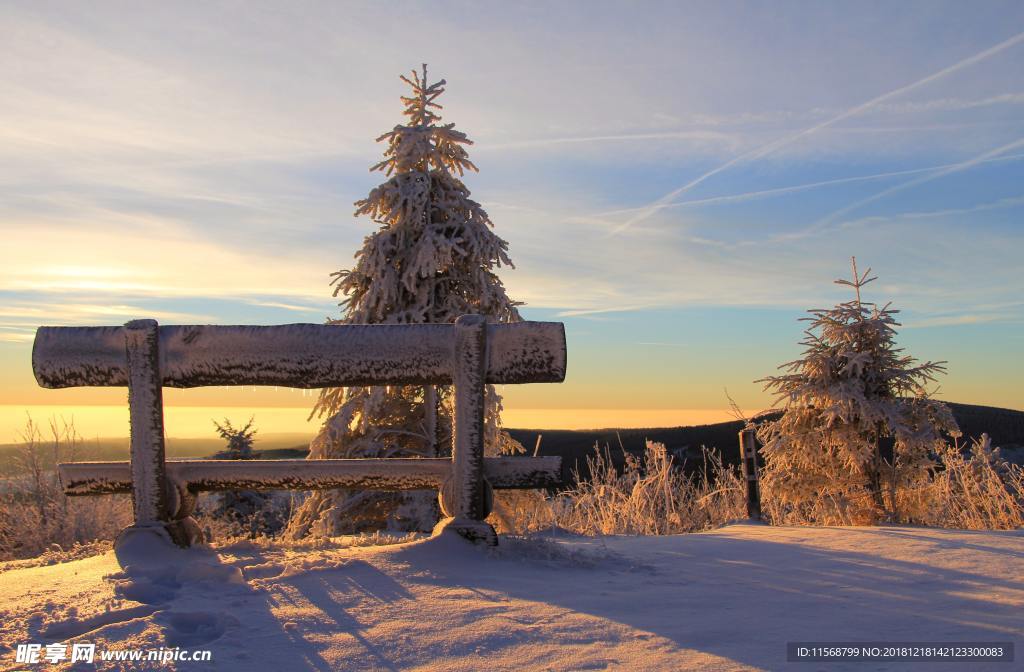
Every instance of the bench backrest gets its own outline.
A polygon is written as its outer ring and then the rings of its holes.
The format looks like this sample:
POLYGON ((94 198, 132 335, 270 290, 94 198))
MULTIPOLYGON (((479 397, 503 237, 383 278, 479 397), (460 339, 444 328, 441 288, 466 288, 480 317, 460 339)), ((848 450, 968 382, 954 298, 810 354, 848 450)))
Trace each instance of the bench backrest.
MULTIPOLYGON (((455 324, 359 325, 292 324, 269 326, 175 325, 157 326, 161 386, 180 388, 232 385, 259 385, 304 388, 399 384, 452 384, 455 358, 455 324)), ((38 328, 33 349, 33 370, 40 386, 48 388, 127 386, 126 326, 92 327, 46 327, 38 328)), ((562 382, 566 372, 566 350, 563 324, 550 322, 487 324, 486 383, 498 384, 562 382)))

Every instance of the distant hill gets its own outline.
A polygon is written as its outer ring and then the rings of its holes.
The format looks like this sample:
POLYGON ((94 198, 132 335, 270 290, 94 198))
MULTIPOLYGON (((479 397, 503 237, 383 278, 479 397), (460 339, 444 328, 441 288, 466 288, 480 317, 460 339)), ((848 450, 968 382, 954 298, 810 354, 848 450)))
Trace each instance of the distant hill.
MULTIPOLYGON (((313 437, 295 433, 268 433, 264 435, 257 434, 254 449, 267 459, 302 458, 308 453, 308 442, 313 437)), ((109 438, 83 439, 77 447, 75 461, 114 461, 127 459, 129 454, 129 438, 109 438)), ((200 458, 209 456, 224 448, 225 440, 218 438, 172 438, 166 440, 166 450, 168 459, 200 458)), ((21 470, 18 455, 21 443, 0 444, 0 477, 13 475, 21 470)), ((53 458, 49 442, 43 440, 41 446, 40 457, 45 468, 52 468, 53 458)))
MULTIPOLYGON (((702 467, 702 446, 717 449, 727 464, 737 464, 739 460, 738 432, 744 427, 740 420, 706 425, 670 428, 576 430, 547 430, 509 429, 509 433, 532 453, 538 434, 542 435, 539 455, 562 455, 566 472, 574 468, 585 474, 586 458, 593 455, 595 443, 603 448, 607 445, 610 453, 617 466, 624 464, 622 449, 635 454, 642 454, 646 439, 662 443, 679 461, 686 460, 688 469, 696 470, 702 467)), ((964 434, 964 442, 969 443, 968 437, 977 438, 987 432, 996 446, 1005 446, 1009 459, 1020 459, 1024 454, 1024 429, 1024 411, 947 402, 964 434)))
MULTIPOLYGON (((558 430, 508 429, 509 433, 532 453, 538 436, 542 436, 538 454, 562 456, 565 477, 569 477, 573 470, 586 475, 586 458, 594 454, 594 446, 608 447, 610 456, 618 467, 624 463, 623 450, 635 454, 642 454, 646 439, 663 443, 680 463, 685 462, 688 470, 699 470, 702 466, 702 446, 717 449, 727 464, 737 464, 739 459, 738 434, 744 425, 740 420, 713 424, 670 428, 558 430)), ((987 432, 996 446, 1003 446, 1006 458, 1024 464, 1024 411, 947 402, 965 436, 964 443, 987 432)), ((255 447, 264 459, 302 458, 308 454, 308 437, 292 434, 268 434, 259 439, 255 447)), ((128 454, 128 438, 84 441, 77 460, 124 460, 128 454)), ((206 457, 223 448, 223 439, 180 439, 168 438, 167 445, 168 458, 206 457)), ((0 444, 0 476, 12 475, 17 469, 15 453, 18 444, 0 444)))

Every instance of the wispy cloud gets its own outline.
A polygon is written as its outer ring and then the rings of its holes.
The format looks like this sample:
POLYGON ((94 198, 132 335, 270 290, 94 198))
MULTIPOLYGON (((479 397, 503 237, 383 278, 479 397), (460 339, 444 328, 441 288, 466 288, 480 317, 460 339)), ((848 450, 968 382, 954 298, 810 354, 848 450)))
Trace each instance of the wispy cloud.
POLYGON ((611 313, 632 312, 638 311, 653 307, 651 304, 639 304, 635 305, 630 305, 599 308, 588 308, 567 310, 558 312, 555 317, 582 317, 600 315, 611 313))
POLYGON ((322 313, 332 306, 308 306, 293 304, 279 302, 265 301, 249 300, 248 304, 253 305, 274 308, 296 312, 309 313, 322 313))
POLYGON ((200 324, 216 322, 218 318, 213 315, 181 311, 174 311, 147 306, 120 304, 100 304, 42 301, 37 305, 27 305, 14 301, 0 307, 0 317, 7 318, 0 326, 0 341, 11 343, 30 343, 34 341, 36 328, 46 325, 102 325, 121 324, 131 319, 147 318, 169 323, 200 324))
MULTIPOLYGON (((160 229, 110 230, 106 227, 80 226, 72 229, 48 222, 5 232, 5 244, 19 253, 0 266, 0 283, 7 291, 103 294, 111 296, 196 297, 226 297, 294 296, 314 300, 327 296, 327 270, 333 265, 326 254, 314 265, 300 254, 236 248, 207 239, 198 239, 180 230, 174 223, 165 221, 160 229)), ((310 258, 317 259, 315 251, 310 258)))
POLYGON ((966 170, 987 162, 1005 153, 1024 146, 1024 137, 988 151, 970 159, 950 165, 943 169, 925 176, 896 185, 837 210, 822 218, 810 227, 812 231, 830 224, 842 217, 866 205, 883 199, 891 195, 938 179, 954 173, 966 170))
POLYGON ((70 303, 48 303, 43 307, 16 305, 0 308, 0 317, 17 318, 35 325, 39 325, 48 322, 65 322, 74 324, 93 323, 101 320, 126 321, 130 319, 146 317, 154 319, 187 322, 210 322, 215 320, 216 316, 187 312, 162 310, 153 308, 129 305, 109 305, 70 303))
POLYGON ((485 144, 474 150, 478 152, 504 151, 509 150, 554 147, 577 144, 587 144, 678 140, 703 143, 711 143, 728 148, 735 147, 740 141, 736 135, 723 132, 707 130, 680 130, 674 131, 571 137, 564 137, 529 139, 485 144))
POLYGON ((703 174, 680 187, 675 189, 653 202, 612 231, 612 235, 618 234, 655 213, 660 205, 671 202, 680 195, 692 189, 712 177, 738 164, 756 160, 794 143, 801 139, 872 108, 888 100, 902 95, 985 60, 1021 43, 1024 42, 1024 31, 974 55, 909 84, 876 97, 797 133, 784 137, 736 157, 716 168, 703 174))
POLYGON ((12 343, 30 343, 34 341, 35 335, 17 332, 12 332, 4 330, 0 330, 0 341, 12 343))
MULTIPOLYGON (((796 193, 819 188, 919 174, 926 174, 960 167, 964 162, 958 162, 920 168, 885 172, 827 180, 770 189, 752 191, 734 194, 660 204, 656 207, 661 210, 691 206, 735 203, 796 193)), ((639 208, 631 208, 611 210, 584 217, 573 217, 579 221, 590 221, 603 224, 609 221, 601 218, 644 211, 647 206, 639 208)), ((1014 154, 1002 156, 998 155, 985 159, 976 161, 974 165, 986 163, 1024 159, 1024 154, 1014 154)))
POLYGON ((1005 105, 1024 105, 1024 92, 1010 92, 1000 94, 980 97, 973 99, 950 97, 918 101, 912 101, 882 104, 877 106, 877 111, 882 112, 899 114, 941 111, 958 111, 1005 105))
POLYGON ((760 246, 768 244, 790 244, 800 240, 840 231, 850 231, 902 221, 921 220, 935 220, 946 217, 967 215, 989 211, 1018 208, 1024 205, 1024 198, 1015 196, 970 205, 963 207, 893 212, 882 215, 873 215, 844 220, 839 216, 833 217, 827 221, 823 219, 801 229, 775 234, 765 239, 757 238, 735 241, 732 246, 736 247, 749 246, 760 246))
POLYGON ((925 219, 932 219, 960 215, 965 215, 988 211, 1019 207, 1024 205, 1024 196, 1004 198, 960 208, 946 208, 930 210, 900 212, 884 215, 878 215, 843 221, 836 224, 836 228, 855 228, 868 224, 890 222, 894 220, 925 219))
POLYGON ((965 314, 959 315, 940 316, 907 322, 901 326, 906 329, 913 329, 950 326, 961 326, 1006 321, 1017 321, 1019 317, 1006 314, 965 314))

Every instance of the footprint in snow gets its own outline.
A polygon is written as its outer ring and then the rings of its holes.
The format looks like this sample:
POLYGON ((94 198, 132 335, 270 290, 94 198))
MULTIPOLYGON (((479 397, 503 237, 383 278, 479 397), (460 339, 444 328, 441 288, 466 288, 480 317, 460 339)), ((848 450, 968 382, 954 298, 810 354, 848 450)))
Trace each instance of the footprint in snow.
POLYGON ((206 612, 183 612, 165 611, 157 613, 154 619, 164 627, 166 643, 171 646, 188 647, 193 648, 214 641, 224 635, 228 628, 240 625, 239 620, 229 614, 206 612))
POLYGON ((140 605, 134 607, 112 610, 93 616, 80 619, 73 615, 67 619, 50 623, 41 633, 42 638, 47 641, 62 641, 77 637, 110 625, 124 623, 137 618, 144 618, 154 613, 158 607, 146 605, 140 605))
POLYGON ((114 592, 119 598, 145 604, 161 604, 171 601, 176 597, 181 585, 174 576, 139 575, 135 576, 122 575, 121 577, 116 575, 108 577, 114 584, 114 592))

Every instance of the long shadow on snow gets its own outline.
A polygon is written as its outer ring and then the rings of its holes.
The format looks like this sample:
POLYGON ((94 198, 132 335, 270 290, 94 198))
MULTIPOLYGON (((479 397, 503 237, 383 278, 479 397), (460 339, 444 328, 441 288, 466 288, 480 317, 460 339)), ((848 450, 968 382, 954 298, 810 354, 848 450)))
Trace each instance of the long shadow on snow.
POLYGON ((296 665, 294 661, 267 668, 276 670, 315 669, 323 672, 339 670, 373 669, 392 670, 398 669, 386 655, 383 647, 376 644, 364 635, 362 623, 344 608, 347 603, 358 603, 364 599, 372 603, 390 604, 412 599, 412 595, 398 582, 366 561, 352 557, 336 557, 337 564, 314 565, 300 568, 294 573, 284 573, 288 560, 270 559, 270 565, 275 568, 266 575, 261 570, 267 561, 267 555, 274 555, 276 549, 246 548, 236 545, 225 550, 237 559, 234 564, 244 567, 245 576, 272 585, 276 588, 260 596, 279 610, 291 608, 306 610, 303 617, 306 627, 286 625, 285 633, 303 654, 308 666, 296 665), (333 663, 323 658, 319 650, 330 647, 329 640, 341 634, 352 636, 364 652, 333 663), (313 607, 321 613, 310 617, 308 607, 313 607))
MULTIPOLYGON (((1017 602, 1024 597, 1024 582, 1020 572, 999 578, 913 560, 881 557, 873 553, 823 549, 798 543, 747 539, 711 534, 645 538, 643 551, 629 551, 633 566, 614 555, 616 548, 630 545, 631 538, 610 538, 606 543, 612 554, 601 560, 604 541, 574 538, 574 545, 587 545, 596 553, 592 560, 530 552, 528 542, 504 543, 492 558, 471 548, 459 559, 408 548, 409 571, 419 570, 406 581, 501 595, 544 603, 609 620, 664 637, 681 647, 729 658, 748 665, 775 667, 785 665, 786 641, 1008 641, 1021 638, 1018 607, 966 593, 1016 593, 1017 602)), ((948 546, 960 548, 951 531, 930 530, 941 537, 949 533, 948 546)), ((979 545, 977 549, 1001 555, 1007 550, 979 545)), ((539 638, 553 635, 549 629, 541 629, 539 638)), ((992 563, 1006 559, 993 556, 992 563)))
POLYGON ((165 647, 212 650, 212 660, 208 663, 190 661, 181 665, 191 669, 244 670, 260 669, 329 672, 335 669, 320 654, 317 646, 305 640, 297 630, 286 628, 270 608, 282 605, 265 591, 258 590, 245 581, 237 564, 224 562, 217 550, 202 545, 188 549, 168 549, 163 557, 143 558, 136 562, 118 557, 124 571, 105 578, 115 583, 115 593, 123 598, 147 604, 153 620, 161 629, 165 647))
MULTIPOLYGON (((886 534, 914 540, 923 543, 927 543, 938 549, 955 550, 973 550, 1020 559, 1023 551, 1019 549, 1015 550, 988 545, 965 542, 961 540, 948 540, 940 538, 936 539, 932 533, 935 528, 918 527, 903 527, 899 528, 883 528, 886 534)), ((985 537, 994 532, 990 530, 956 530, 957 535, 985 537)), ((1019 536, 1024 545, 1024 531, 1020 530, 1005 531, 1001 533, 1010 536, 1019 536)), ((852 527, 843 529, 853 532, 871 532, 877 528, 858 528, 852 527)))
MULTIPOLYGON (((907 558, 884 558, 874 553, 828 549, 800 543, 791 533, 787 542, 733 537, 726 534, 696 534, 638 539, 623 537, 602 539, 572 538, 571 548, 555 540, 526 541, 504 538, 496 552, 439 539, 373 551, 369 556, 345 558, 340 565, 304 568, 299 575, 271 580, 277 588, 271 594, 251 592, 244 600, 244 639, 281 638, 282 647, 259 646, 261 657, 267 648, 281 648, 282 660, 258 660, 269 669, 332 669, 318 651, 317 638, 350 635, 362 652, 345 658, 344 667, 394 670, 413 664, 425 664, 443 653, 419 650, 413 662, 408 649, 388 655, 389 641, 373 641, 354 611, 374 605, 402 616, 430 608, 415 599, 416 586, 441 588, 456 595, 462 589, 492 606, 472 606, 469 619, 502 613, 505 596, 614 622, 668 640, 682 650, 700 651, 750 666, 784 667, 786 641, 1003 641, 1021 638, 1016 606, 989 601, 989 594, 1024 596, 1023 572, 1009 568, 1006 576, 995 577, 907 558), (322 613, 304 639, 295 628, 283 628, 271 608, 314 607, 322 613)), ((490 637, 482 663, 501 661, 503 647, 559 638, 560 616, 549 609, 518 613, 503 637, 490 637)), ((1006 562, 1007 548, 965 543, 953 537, 964 533, 930 529, 928 539, 914 538, 912 531, 884 528, 851 531, 943 547, 992 553, 991 563, 1006 562)), ((614 644, 614 635, 594 627, 586 633, 570 632, 574 643, 614 644)), ((215 658, 221 669, 244 669, 258 661, 215 658)), ((452 641, 447 655, 473 653, 452 641)), ((259 562, 263 553, 256 550, 237 564, 259 562)), ((806 528, 807 539, 825 531, 806 528)), ((1007 538, 1024 539, 1012 531, 1007 538)))

